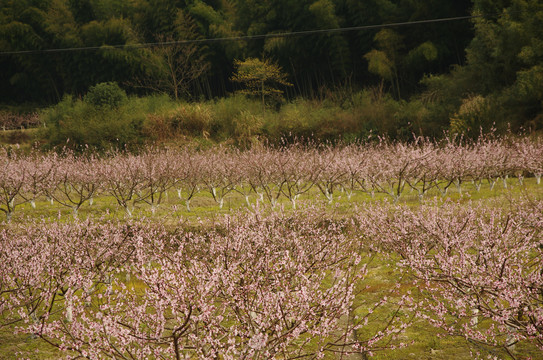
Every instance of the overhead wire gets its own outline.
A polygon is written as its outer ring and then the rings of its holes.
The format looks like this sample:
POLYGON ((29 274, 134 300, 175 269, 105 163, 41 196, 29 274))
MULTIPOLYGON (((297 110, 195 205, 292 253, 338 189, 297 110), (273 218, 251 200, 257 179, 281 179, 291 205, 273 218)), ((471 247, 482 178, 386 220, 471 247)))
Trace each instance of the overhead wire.
POLYGON ((180 45, 201 44, 220 42, 243 41, 301 36, 317 34, 326 34, 357 31, 373 30, 378 29, 436 23, 468 20, 485 16, 484 14, 464 16, 422 20, 383 24, 336 28, 321 29, 263 34, 213 38, 194 39, 130 44, 126 44, 110 45, 106 44, 99 46, 76 47, 64 48, 38 49, 28 50, 6 51, 0 52, 0 55, 14 55, 39 54, 84 51, 95 51, 103 49, 132 49, 152 47, 180 45))

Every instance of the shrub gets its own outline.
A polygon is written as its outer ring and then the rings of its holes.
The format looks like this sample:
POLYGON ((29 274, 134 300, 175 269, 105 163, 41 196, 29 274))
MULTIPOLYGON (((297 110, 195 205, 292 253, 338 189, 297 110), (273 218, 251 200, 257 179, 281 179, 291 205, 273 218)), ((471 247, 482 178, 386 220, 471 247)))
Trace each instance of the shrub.
POLYGON ((396 137, 398 140, 407 141, 413 138, 413 135, 422 136, 431 136, 437 133, 429 123, 429 109, 419 100, 412 100, 408 101, 403 101, 399 103, 400 108, 396 115, 397 123, 397 132, 396 137))
POLYGON ((241 94, 237 94, 230 97, 217 100, 208 104, 213 115, 213 122, 211 125, 211 134, 217 137, 224 137, 228 138, 233 136, 236 131, 236 119, 243 112, 250 114, 263 116, 264 114, 261 104, 257 100, 251 99, 241 94))
POLYGON ((148 114, 158 115, 162 115, 174 110, 179 106, 179 102, 171 99, 168 95, 164 94, 157 94, 143 97, 139 97, 129 98, 130 107, 139 109, 138 111, 148 114))
POLYGON ((127 101, 127 97, 126 92, 119 87, 117 83, 113 82, 103 82, 105 83, 100 83, 90 88, 88 92, 84 98, 84 101, 90 105, 98 107, 105 107, 116 108, 122 105, 127 101))
MULTIPOLYGON (((506 121, 497 121, 504 111, 499 103, 494 98, 490 97, 486 98, 480 95, 475 95, 463 100, 463 102, 458 111, 451 117, 450 124, 450 129, 453 133, 462 134, 470 138, 477 138, 482 133, 492 132, 495 125, 497 122, 503 127, 506 121)), ((506 130, 502 128, 499 132, 502 133, 506 130)))
POLYGON ((204 104, 196 104, 194 105, 183 105, 177 108, 170 116, 170 122, 172 129, 176 130, 183 133, 198 136, 202 135, 205 133, 209 133, 210 125, 213 120, 213 115, 209 107, 204 104))
POLYGON ((277 142, 278 140, 297 141, 304 139, 318 138, 321 134, 325 133, 327 127, 323 125, 333 119, 333 112, 332 108, 324 107, 319 102, 299 99, 283 106, 277 113, 267 114, 267 122, 265 127, 265 131, 270 140, 277 142))
POLYGON ((257 136, 261 133, 263 122, 262 116, 253 114, 248 111, 242 111, 239 115, 234 118, 232 123, 233 129, 233 134, 234 139, 238 145, 243 147, 247 147, 257 140, 257 136))
POLYGON ((80 150, 89 147, 95 150, 104 150, 114 148, 137 147, 143 143, 142 132, 145 117, 143 113, 132 107, 128 104, 114 108, 107 106, 96 107, 86 101, 76 100, 68 95, 58 104, 44 111, 43 117, 46 127, 41 131, 47 147, 52 148, 60 146, 80 150))
POLYGON ((346 117, 344 130, 352 139, 356 133, 358 138, 366 138, 373 134, 379 134, 394 138, 397 136, 398 125, 401 103, 397 101, 377 88, 378 89, 369 89, 353 94, 349 102, 351 107, 344 111, 349 115, 343 115, 346 117))

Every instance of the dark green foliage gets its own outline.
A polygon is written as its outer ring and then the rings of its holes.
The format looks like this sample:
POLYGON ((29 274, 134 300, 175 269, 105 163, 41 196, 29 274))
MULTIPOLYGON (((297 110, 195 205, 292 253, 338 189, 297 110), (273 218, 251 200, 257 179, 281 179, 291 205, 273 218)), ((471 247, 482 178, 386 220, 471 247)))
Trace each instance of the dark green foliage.
POLYGON ((467 48, 467 63, 463 66, 455 68, 450 74, 427 79, 429 105, 433 116, 443 123, 450 121, 450 129, 454 132, 460 132, 473 138, 494 127, 500 132, 511 130, 518 131, 525 129, 530 131, 543 130, 543 45, 543 2, 536 0, 522 0, 496 1, 474 0, 474 12, 478 14, 483 13, 489 15, 475 20, 475 36, 467 48))
POLYGON ((91 21, 95 19, 94 10, 90 0, 69 0, 69 5, 72 11, 74 18, 77 23, 86 23, 91 21))
MULTIPOLYGON (((0 51, 82 47, 102 47, 98 50, 28 55, 0 56, 2 68, 0 93, 8 99, 56 102, 65 94, 80 95, 95 83, 112 81, 130 85, 130 92, 152 91, 148 85, 162 81, 165 76, 155 69, 163 48, 112 48, 111 45, 129 45, 134 43, 238 36, 368 25, 466 14, 470 5, 468 0, 455 1, 372 0, 368 1, 334 0, 266 1, 242 0, 220 1, 184 0, 54 0, 42 1, 22 0, 6 2, 0 10, 0 51), (191 28, 190 35, 178 30, 191 28)), ((248 41, 230 41, 210 44, 206 47, 199 46, 197 53, 205 55, 210 68, 187 87, 185 98, 224 96, 233 90, 230 80, 235 59, 244 59, 249 57, 268 58, 281 66, 294 86, 287 96, 321 96, 324 89, 333 89, 347 85, 359 89, 380 81, 369 72, 363 56, 378 45, 374 40, 377 31, 361 31, 248 41)), ((401 29, 403 49, 399 55, 410 57, 405 61, 396 60, 398 74, 395 78, 405 98, 419 89, 418 81, 425 72, 447 71, 451 63, 462 61, 463 50, 470 36, 469 22, 431 28, 417 26, 401 29), (453 30, 455 35, 452 44, 449 37, 453 30)))
POLYGON ((126 92, 118 86, 118 84, 114 82, 107 82, 105 83, 100 83, 90 88, 88 92, 84 98, 84 101, 90 105, 97 107, 108 107, 113 109, 117 108, 126 102, 127 98, 126 92))
MULTIPOLYGON (((96 84, 115 82, 132 94, 142 95, 166 93, 177 99, 204 100, 227 96, 240 88, 233 82, 237 59, 268 59, 281 67, 292 86, 283 88, 286 103, 295 103, 297 98, 310 99, 316 103, 330 101, 341 108, 335 114, 319 106, 315 120, 299 121, 300 130, 282 122, 256 118, 257 126, 249 126, 250 137, 294 131, 304 135, 318 133, 321 138, 336 138, 344 133, 351 137, 364 136, 374 130, 392 137, 407 137, 413 132, 427 136, 441 136, 446 129, 476 137, 482 129, 542 130, 543 125, 543 3, 539 0, 263 0, 19 0, 0 2, 0 52, 83 47, 93 47, 93 50, 28 54, 0 55, 0 96, 5 103, 38 102, 52 105, 67 95, 80 97, 96 84), (144 47, 130 46, 137 43, 218 38, 385 24, 470 15, 484 15, 478 19, 367 30, 236 41, 144 47), (362 93, 379 95, 363 107, 353 105, 362 93), (483 106, 473 115, 465 112, 474 98, 483 106)), ((202 127, 197 120, 188 133, 239 134, 243 126, 234 126, 231 120, 214 122, 202 127)), ((239 125, 252 123, 251 114, 238 115, 239 125)), ((91 104, 101 107, 101 100, 91 104)), ((275 113, 282 113, 278 103, 275 113)))

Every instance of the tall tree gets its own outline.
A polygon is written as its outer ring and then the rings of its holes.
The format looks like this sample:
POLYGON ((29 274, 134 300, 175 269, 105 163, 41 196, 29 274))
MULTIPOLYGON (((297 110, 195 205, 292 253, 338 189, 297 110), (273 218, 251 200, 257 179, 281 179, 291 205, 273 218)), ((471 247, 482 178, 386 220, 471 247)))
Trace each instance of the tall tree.
MULTIPOLYGON (((21 51, 41 49, 51 47, 55 37, 47 23, 49 15, 48 11, 52 1, 42 1, 23 0, 6 3, 0 10, 0 51, 21 51)), ((63 92, 58 87, 55 80, 56 76, 54 71, 50 71, 54 64, 50 59, 35 55, 2 55, 0 59, 1 76, 3 85, 0 92, 8 99, 44 100, 52 101, 58 98, 58 94, 63 92)), ((59 12, 63 11, 61 6, 59 12)))
POLYGON ((249 95, 261 97, 262 105, 265 106, 266 97, 276 98, 281 96, 283 92, 280 87, 291 86, 293 85, 287 81, 287 77, 280 67, 268 60, 262 60, 254 58, 250 58, 243 61, 235 60, 236 71, 232 77, 232 81, 242 84, 244 89, 239 92, 249 95))
POLYGON ((182 40, 194 40, 198 38, 197 26, 192 18, 182 10, 177 10, 177 16, 174 24, 175 28, 171 35, 157 34, 156 40, 159 44, 152 49, 153 56, 149 57, 149 67, 152 71, 137 79, 135 86, 146 88, 156 91, 168 93, 176 99, 182 97, 191 98, 191 88, 198 79, 208 71, 209 67, 209 63, 206 59, 205 49, 199 45, 194 43, 183 43, 182 40))
POLYGON ((534 129, 543 128, 543 31, 543 3, 537 0, 505 0, 501 1, 473 0, 473 14, 482 16, 474 20, 475 36, 467 48, 467 65, 455 69, 450 76, 441 76, 430 81, 430 90, 435 93, 443 104, 454 104, 446 115, 451 116, 456 112, 454 119, 455 127, 462 119, 457 116, 460 112, 460 105, 477 96, 484 112, 475 114, 478 121, 475 126, 487 124, 487 128, 494 125, 503 131, 509 128, 518 129, 524 126, 534 129))

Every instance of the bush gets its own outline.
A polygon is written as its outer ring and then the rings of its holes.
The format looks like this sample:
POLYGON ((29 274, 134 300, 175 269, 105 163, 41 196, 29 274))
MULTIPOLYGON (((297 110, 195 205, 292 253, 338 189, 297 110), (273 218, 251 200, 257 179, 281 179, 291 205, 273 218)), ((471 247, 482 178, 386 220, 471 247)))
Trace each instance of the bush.
POLYGON ((311 139, 328 142, 347 141, 351 142, 366 138, 373 133, 385 135, 392 138, 401 137, 406 130, 402 127, 409 127, 409 118, 403 113, 404 103, 396 101, 389 96, 375 98, 369 90, 351 95, 351 99, 339 103, 325 99, 324 101, 306 100, 301 99, 285 105, 275 114, 267 114, 267 121, 265 125, 265 131, 270 140, 275 141, 282 139, 290 140, 311 139))
POLYGON ((451 132, 464 135, 469 138, 475 139, 482 134, 496 131, 503 134, 507 129, 505 125, 507 124, 505 120, 500 120, 500 118, 505 111, 501 105, 494 97, 490 96, 486 98, 480 95, 476 95, 465 99, 457 112, 451 117, 450 126, 451 132), (496 123, 501 128, 495 129, 496 123))
POLYGON ((108 106, 95 107, 86 101, 76 100, 67 95, 59 104, 44 111, 43 116, 46 126, 42 131, 42 136, 46 143, 46 147, 53 148, 61 146, 77 150, 81 150, 89 147, 94 150, 104 150, 114 148, 135 148, 143 143, 143 124, 145 117, 143 113, 129 104, 115 108, 108 106))
POLYGON ((201 136, 205 137, 209 136, 214 118, 211 108, 208 104, 180 104, 177 102, 172 102, 173 106, 164 106, 158 111, 150 112, 145 109, 139 109, 142 113, 146 114, 145 134, 155 141, 162 141, 172 139, 180 135, 197 137, 201 136))
POLYGON ((106 82, 104 83, 100 83, 90 88, 84 99, 87 104, 98 107, 105 107, 116 108, 122 105, 127 101, 127 97, 126 92, 119 87, 117 83, 113 82, 106 82))
POLYGON ((257 136, 261 133, 263 122, 262 116, 253 114, 248 111, 242 111, 239 115, 234 118, 233 123, 233 137, 236 142, 238 146, 249 147, 253 143, 257 141, 257 136))
POLYGON ((238 119, 243 112, 257 116, 263 116, 264 112, 261 104, 258 100, 250 99, 244 95, 240 94, 235 95, 227 98, 222 98, 216 101, 208 103, 210 110, 213 115, 213 121, 211 124, 211 135, 220 138, 231 138, 236 132, 238 119))
MULTIPOLYGON (((327 96, 324 100, 309 100, 299 99, 283 105, 280 109, 263 108, 261 102, 239 94, 226 98, 200 103, 181 103, 166 96, 152 96, 141 98, 127 98, 105 95, 116 93, 103 90, 117 88, 124 94, 114 83, 99 84, 90 91, 83 101, 68 97, 44 113, 43 118, 47 126, 44 136, 50 146, 69 146, 75 148, 87 145, 97 149, 104 149, 114 147, 137 146, 147 140, 159 142, 173 140, 177 137, 195 137, 199 141, 225 141, 245 148, 262 139, 277 144, 285 142, 310 140, 332 142, 342 141, 353 142, 365 140, 374 135, 383 135, 391 139, 410 140, 414 134, 425 136, 442 135, 441 126, 432 123, 436 111, 423 100, 397 101, 377 87, 335 98, 327 96)), ((491 119, 495 112, 483 111, 481 121, 491 119)), ((473 114, 473 111, 464 111, 461 115, 473 114)))
POLYGON ((281 138, 286 139, 306 139, 319 138, 321 134, 326 132, 324 125, 333 115, 333 109, 324 107, 316 101, 300 100, 284 105, 276 115, 271 118, 266 128, 268 135, 272 140, 276 141, 281 138))
POLYGON ((198 136, 204 135, 204 133, 209 133, 210 125, 213 120, 213 115, 209 107, 204 104, 196 104, 194 105, 184 105, 177 108, 170 116, 169 121, 173 130, 189 135, 198 136))

